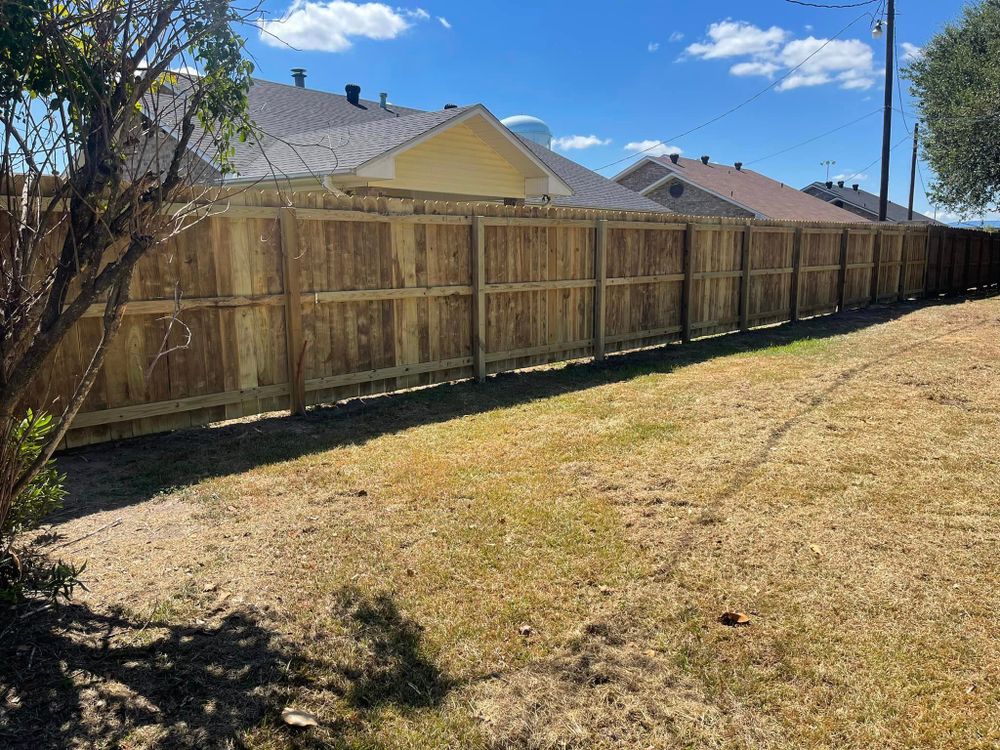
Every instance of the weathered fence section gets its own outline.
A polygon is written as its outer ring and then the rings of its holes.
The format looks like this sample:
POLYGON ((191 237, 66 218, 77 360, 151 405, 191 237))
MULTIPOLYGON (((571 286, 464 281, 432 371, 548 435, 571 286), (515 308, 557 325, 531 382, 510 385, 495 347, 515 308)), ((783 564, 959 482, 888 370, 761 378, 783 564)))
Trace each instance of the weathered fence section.
MULTIPOLYGON (((123 327, 92 392, 66 440, 67 447, 99 442, 283 409, 302 412, 307 405, 505 371, 518 368, 725 333, 919 295, 952 294, 995 287, 1000 281, 1000 235, 928 226, 791 224, 621 213, 301 195, 290 207, 275 193, 244 194, 160 248, 140 264, 123 327)), ((98 306, 79 324, 55 356, 38 388, 38 403, 56 412, 72 391, 100 331, 98 306)))

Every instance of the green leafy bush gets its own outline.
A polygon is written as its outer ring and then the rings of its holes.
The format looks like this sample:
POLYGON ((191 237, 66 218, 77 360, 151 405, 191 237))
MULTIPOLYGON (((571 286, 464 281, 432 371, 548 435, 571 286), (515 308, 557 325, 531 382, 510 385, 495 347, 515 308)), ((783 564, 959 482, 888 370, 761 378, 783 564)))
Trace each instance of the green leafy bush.
MULTIPOLYGON (((26 598, 42 596, 47 598, 70 597, 85 566, 75 566, 61 561, 51 562, 41 555, 28 549, 19 549, 17 543, 19 535, 37 528, 45 517, 61 507, 66 494, 63 484, 66 477, 58 473, 53 463, 49 461, 14 499, 0 519, 0 602, 13 604, 26 598)), ((18 473, 37 460, 54 425, 51 415, 29 412, 14 428, 10 437, 12 450, 18 473)))

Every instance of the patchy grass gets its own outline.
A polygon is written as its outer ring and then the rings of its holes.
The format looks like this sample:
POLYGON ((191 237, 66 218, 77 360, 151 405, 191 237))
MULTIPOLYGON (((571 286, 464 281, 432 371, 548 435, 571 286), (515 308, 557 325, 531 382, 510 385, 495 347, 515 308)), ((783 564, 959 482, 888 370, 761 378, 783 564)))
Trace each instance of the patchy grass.
POLYGON ((993 748, 1000 743, 995 591, 1000 569, 1000 484, 996 446, 1000 433, 1000 300, 867 311, 620 358, 601 366, 566 366, 372 400, 365 406, 318 411, 305 419, 263 419, 74 453, 61 461, 71 477, 72 505, 51 530, 62 545, 121 517, 122 522, 58 552, 89 563, 92 591, 56 618, 0 639, 0 655, 10 667, 0 679, 0 742, 15 746, 205 746, 389 748, 993 748), (285 704, 317 713, 321 726, 298 733, 280 725, 285 704), (716 621, 725 609, 751 613, 751 625, 732 629, 716 621))

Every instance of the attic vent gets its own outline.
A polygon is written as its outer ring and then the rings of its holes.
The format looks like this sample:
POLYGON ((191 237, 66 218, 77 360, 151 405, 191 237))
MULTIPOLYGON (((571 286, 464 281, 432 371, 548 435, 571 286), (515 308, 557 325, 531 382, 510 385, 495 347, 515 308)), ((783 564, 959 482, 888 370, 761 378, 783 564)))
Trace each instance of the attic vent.
POLYGON ((842 180, 840 181, 838 181, 837 184, 839 188, 844 188, 845 184, 846 183, 842 180))
POLYGON ((292 68, 291 72, 293 80, 295 86, 301 88, 305 88, 306 69, 302 68, 292 68))
POLYGON ((346 95, 348 102, 354 105, 359 105, 360 97, 361 87, 355 84, 347 84, 345 88, 346 95))
POLYGON ((684 191, 684 184, 678 181, 674 181, 669 187, 669 194, 674 198, 679 198, 683 195, 684 191))
POLYGON ((743 166, 743 162, 735 162, 734 166, 737 171, 741 171, 743 166))
POLYGON ((860 191, 859 190, 859 183, 858 185, 857 183, 852 185, 852 189, 856 192, 860 191))
POLYGON ((454 109, 458 108, 458 105, 452 103, 448 103, 444 105, 444 110, 454 109))
POLYGON ((711 158, 707 155, 702 155, 701 160, 704 165, 708 165, 711 158))

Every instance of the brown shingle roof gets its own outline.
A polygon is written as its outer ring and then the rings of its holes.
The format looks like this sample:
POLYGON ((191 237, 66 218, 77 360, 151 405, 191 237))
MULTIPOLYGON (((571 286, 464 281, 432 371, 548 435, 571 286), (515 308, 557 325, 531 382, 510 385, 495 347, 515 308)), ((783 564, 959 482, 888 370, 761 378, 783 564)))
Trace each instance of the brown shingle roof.
POLYGON ((699 187, 705 188, 769 219, 795 221, 815 221, 849 223, 866 222, 863 218, 785 184, 748 169, 737 170, 734 166, 711 163, 705 165, 700 160, 679 158, 676 165, 666 156, 649 158, 699 187))

